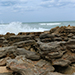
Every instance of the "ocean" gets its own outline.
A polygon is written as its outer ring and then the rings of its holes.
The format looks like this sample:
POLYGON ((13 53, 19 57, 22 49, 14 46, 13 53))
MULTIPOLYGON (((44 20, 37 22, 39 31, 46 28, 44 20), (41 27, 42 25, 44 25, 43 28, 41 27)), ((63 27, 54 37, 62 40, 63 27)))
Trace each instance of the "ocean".
POLYGON ((41 32, 45 31, 50 30, 50 29, 56 27, 57 26, 61 27, 59 26, 69 26, 67 25, 75 26, 75 21, 60 21, 58 22, 32 22, 30 23, 31 22, 27 23, 22 22, 24 23, 20 22, 16 22, 6 23, 0 23, 0 34, 6 34, 8 32, 18 34, 20 32, 41 32))

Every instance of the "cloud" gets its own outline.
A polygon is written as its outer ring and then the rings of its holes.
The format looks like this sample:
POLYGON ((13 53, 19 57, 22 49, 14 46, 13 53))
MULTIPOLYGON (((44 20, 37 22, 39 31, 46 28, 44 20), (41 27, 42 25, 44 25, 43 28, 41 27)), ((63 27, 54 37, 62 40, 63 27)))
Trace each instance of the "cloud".
POLYGON ((12 0, 1 0, 0 2, 0 6, 6 6, 4 7, 9 6, 11 6, 19 4, 23 4, 27 3, 27 0, 17 0, 19 1, 14 0, 10 1, 12 0))
POLYGON ((20 12, 27 11, 34 11, 36 9, 32 6, 26 6, 16 5, 18 6, 14 6, 13 11, 15 12, 20 11, 18 12, 22 11, 20 12))
POLYGON ((3 10, 9 10, 13 12, 17 12, 20 11, 18 12, 24 11, 22 12, 27 11, 31 11, 38 10, 44 8, 52 8, 56 7, 54 8, 63 7, 69 7, 67 8, 71 7, 75 7, 75 0, 0 0, 0 9, 3 10))
POLYGON ((6 6, 4 7, 8 6, 11 6, 16 4, 16 2, 12 1, 2 1, 1 3, 0 1, 0 6, 6 6))
POLYGON ((14 11, 12 12, 16 11, 14 12, 21 11, 31 11, 35 9, 34 7, 36 6, 34 6, 29 2, 32 2, 32 0, 26 1, 28 0, 11 0, 13 1, 9 0, 0 0, 0 7, 6 9, 14 11))
POLYGON ((42 3, 41 1, 40 6, 48 8, 55 7, 55 8, 60 7, 65 7, 65 6, 69 7, 73 7, 75 4, 75 0, 42 0, 42 3))

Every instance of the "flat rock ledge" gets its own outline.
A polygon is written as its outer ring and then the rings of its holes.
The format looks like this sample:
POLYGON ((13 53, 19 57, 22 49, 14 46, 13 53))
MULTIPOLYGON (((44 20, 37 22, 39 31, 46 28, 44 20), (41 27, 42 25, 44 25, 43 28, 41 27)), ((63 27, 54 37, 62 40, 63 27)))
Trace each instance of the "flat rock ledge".
POLYGON ((75 75, 75 26, 70 26, 70 25, 66 27, 66 26, 57 27, 53 28, 49 31, 39 32, 29 32, 31 33, 27 32, 28 33, 24 32, 21 32, 16 35, 13 33, 8 33, 5 35, 0 35, 0 75, 75 75))

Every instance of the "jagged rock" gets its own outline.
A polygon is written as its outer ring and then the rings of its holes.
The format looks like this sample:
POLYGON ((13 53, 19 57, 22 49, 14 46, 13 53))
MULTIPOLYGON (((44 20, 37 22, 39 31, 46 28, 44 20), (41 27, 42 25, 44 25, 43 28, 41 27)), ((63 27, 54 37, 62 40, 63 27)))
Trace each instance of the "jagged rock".
POLYGON ((59 52, 54 52, 48 53, 49 58, 54 59, 55 58, 59 58, 63 56, 64 51, 57 51, 59 52))
POLYGON ((67 49, 71 50, 71 52, 75 52, 75 45, 67 45, 67 49))
POLYGON ((9 57, 5 57, 7 58, 0 59, 0 66, 2 66, 6 65, 7 60, 12 59, 9 57))
MULTIPOLYGON (((21 32, 17 34, 20 35, 34 35, 35 37, 40 35, 41 34, 45 32, 21 32)), ((48 34, 48 31, 47 32, 48 34)))
POLYGON ((29 33, 31 32, 26 33, 22 33, 22 32, 17 35, 12 34, 8 33, 7 35, 1 35, 0 38, 0 58, 1 58, 0 62, 1 62, 0 64, 3 65, 7 64, 7 67, 14 71, 15 72, 19 73, 23 75, 52 75, 64 75, 69 73, 70 75, 75 71, 74 66, 71 65, 75 63, 75 26, 70 26, 70 25, 68 26, 56 27, 52 29, 48 32, 49 31, 45 32, 38 32, 34 33, 36 32, 29 33), (54 71, 54 67, 55 67, 55 71, 59 72, 64 73, 64 74, 57 73, 55 72, 56 73, 52 72, 48 72, 50 71, 54 71), (13 59, 7 59, 7 57, 11 57, 13 59), (5 46, 7 47, 4 47, 5 46), (17 56, 19 57, 16 57, 17 56))
POLYGON ((67 36, 70 38, 75 34, 71 33, 67 36))
MULTIPOLYGON (((66 27, 67 26, 60 26, 62 27, 57 27, 53 33, 51 34, 56 34, 63 33, 66 27)), ((52 30, 51 28, 50 33, 52 30)))
POLYGON ((62 41, 62 38, 61 37, 57 37, 52 40, 56 41, 62 41))
POLYGON ((28 51, 23 48, 17 48, 17 55, 25 55, 26 57, 27 58, 33 60, 39 60, 40 59, 40 55, 39 55, 35 52, 28 51))
POLYGON ((49 59, 59 58, 62 57, 64 52, 67 52, 65 51, 61 51, 65 49, 63 48, 59 45, 64 43, 62 42, 53 42, 49 43, 45 43, 47 44, 43 43, 40 43, 40 48, 39 53, 42 54, 40 55, 49 59))
POLYGON ((72 39, 75 39, 75 36, 72 36, 72 39))
POLYGON ((46 60, 32 61, 25 58, 25 56, 19 56, 14 59, 10 60, 7 61, 7 68, 9 68, 13 71, 21 74, 22 75, 39 75, 43 73, 43 72, 50 71, 54 71, 54 67, 50 64, 52 63, 46 61, 46 60))
POLYGON ((59 26, 56 27, 51 29, 50 32, 50 33, 54 33, 59 27, 59 26))
POLYGON ((6 35, 14 35, 16 34, 12 33, 7 32, 6 35))
POLYGON ((75 44, 75 39, 71 39, 66 43, 69 44, 75 44))
POLYGON ((40 55, 39 55, 35 52, 28 51, 23 48, 18 48, 15 46, 11 46, 7 47, 4 47, 0 48, 0 55, 1 53, 0 58, 10 56, 8 57, 14 58, 18 55, 26 55, 26 58, 33 60, 39 60, 40 59, 40 55))
POLYGON ((1 47, 0 50, 0 58, 10 56, 8 57, 14 58, 16 56, 16 52, 17 48, 16 46, 10 46, 8 47, 1 47))
POLYGON ((8 42, 4 37, 0 37, 0 46, 2 47, 7 45, 8 43, 8 42))
POLYGON ((69 66, 65 68, 63 72, 63 73, 67 74, 66 73, 73 75, 73 74, 75 71, 75 67, 71 66, 69 66))
POLYGON ((52 35, 47 33, 43 33, 41 34, 40 34, 39 38, 41 39, 50 38, 54 38, 54 35, 52 35))
POLYGON ((71 29, 70 28, 66 28, 64 32, 67 33, 75 33, 75 28, 71 29))
POLYGON ((70 66, 68 65, 72 63, 68 60, 58 59, 57 60, 53 60, 52 63, 52 65, 57 65, 62 67, 66 66, 64 67, 68 66, 70 66))
POLYGON ((30 40, 34 39, 34 35, 14 35, 10 36, 6 39, 13 42, 17 42, 21 41, 30 40))
POLYGON ((63 74, 56 72, 47 72, 43 74, 40 75, 71 75, 69 74, 63 74))
POLYGON ((14 75, 11 73, 0 73, 0 75, 14 75))
POLYGON ((70 39, 66 37, 65 36, 64 41, 68 41, 70 39))
POLYGON ((66 59, 70 61, 72 63, 74 63, 75 61, 75 54, 71 54, 67 56, 66 59))
POLYGON ((42 33, 42 35, 41 33, 39 37, 41 42, 50 42, 54 40, 52 39, 56 36, 51 34, 46 33, 42 33))
POLYGON ((40 39, 41 42, 51 42, 53 40, 50 38, 46 38, 44 39, 40 39))
POLYGON ((15 45, 19 48, 22 48, 23 47, 28 50, 32 47, 30 46, 36 45, 36 44, 35 40, 27 40, 25 41, 17 42, 12 45, 16 46, 15 45))

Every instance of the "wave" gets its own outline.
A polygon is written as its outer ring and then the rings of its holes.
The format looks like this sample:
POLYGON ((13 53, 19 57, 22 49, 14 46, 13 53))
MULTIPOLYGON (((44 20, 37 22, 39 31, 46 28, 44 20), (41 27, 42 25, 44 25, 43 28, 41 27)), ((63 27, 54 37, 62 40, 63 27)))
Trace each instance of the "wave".
POLYGON ((40 23, 40 25, 60 25, 62 23, 40 23))
POLYGON ((33 27, 27 24, 23 24, 20 22, 12 22, 8 24, 0 24, 0 34, 6 34, 8 32, 18 34, 20 32, 42 32, 46 30, 47 29, 42 28, 38 27, 40 28, 33 27))

